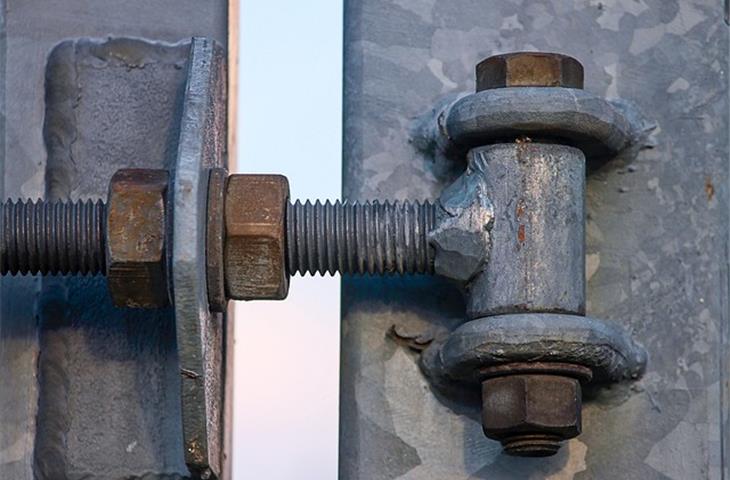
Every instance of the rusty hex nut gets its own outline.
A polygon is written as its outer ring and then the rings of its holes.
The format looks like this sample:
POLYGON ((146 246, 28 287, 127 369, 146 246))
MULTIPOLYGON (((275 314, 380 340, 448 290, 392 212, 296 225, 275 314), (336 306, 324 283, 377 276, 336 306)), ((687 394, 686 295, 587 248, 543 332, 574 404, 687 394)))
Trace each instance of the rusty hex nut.
POLYGON ((164 170, 138 169, 124 169, 116 172, 111 179, 108 196, 106 224, 107 234, 107 274, 109 291, 115 305, 126 307, 153 308, 165 306, 169 303, 166 272, 166 234, 168 173, 164 170))
POLYGON ((501 441, 505 444, 512 438, 553 438, 564 440, 578 436, 581 431, 581 386, 577 379, 563 376, 546 374, 518 374, 489 378, 482 383, 482 420, 484 433, 487 437, 501 441))
POLYGON ((225 225, 224 265, 226 294, 228 298, 240 300, 267 299, 283 299, 288 295, 289 277, 286 270, 286 253, 285 236, 286 214, 289 197, 289 186, 286 177, 279 175, 231 175, 227 183, 224 209, 225 225))
POLYGON ((584 69, 580 62, 569 56, 554 53, 532 52, 519 52, 489 57, 476 65, 476 74, 477 92, 489 89, 509 87, 557 87, 583 89, 584 69))

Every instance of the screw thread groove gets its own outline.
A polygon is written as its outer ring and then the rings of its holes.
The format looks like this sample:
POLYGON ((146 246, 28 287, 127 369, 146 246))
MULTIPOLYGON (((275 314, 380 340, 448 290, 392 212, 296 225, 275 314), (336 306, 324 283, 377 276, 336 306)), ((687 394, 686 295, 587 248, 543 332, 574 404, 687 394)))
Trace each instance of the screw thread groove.
POLYGON ((505 453, 513 456, 532 457, 543 457, 555 455, 559 450, 563 439, 557 435, 543 434, 516 434, 503 439, 501 442, 504 448, 505 453))
POLYGON ((331 274, 338 272, 345 274, 392 274, 433 273, 433 252, 428 241, 428 234, 435 226, 435 206, 428 202, 353 202, 304 202, 297 201, 288 205, 286 227, 287 269, 290 275, 310 273, 331 274))
POLYGON ((8 200, 2 204, 2 219, 0 237, 0 269, 2 274, 95 274, 104 272, 106 262, 105 255, 105 204, 101 201, 94 202, 90 200, 73 202, 17 201, 8 200))

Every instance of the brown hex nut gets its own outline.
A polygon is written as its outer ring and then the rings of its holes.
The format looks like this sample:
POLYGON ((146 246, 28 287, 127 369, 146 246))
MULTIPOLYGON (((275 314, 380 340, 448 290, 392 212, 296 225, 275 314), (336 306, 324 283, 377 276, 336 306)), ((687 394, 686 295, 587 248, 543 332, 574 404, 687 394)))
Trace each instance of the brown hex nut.
POLYGON ((557 87, 583 89, 584 72, 582 65, 575 59, 569 56, 555 53, 531 52, 519 52, 489 57, 476 65, 477 91, 508 87, 557 87))
POLYGON ((111 180, 108 195, 106 225, 107 231, 107 274, 109 291, 115 305, 126 307, 149 308, 163 307, 169 304, 166 270, 166 237, 168 174, 166 170, 136 169, 124 169, 116 172, 111 180))
POLYGON ((286 270, 285 230, 287 205, 289 200, 289 186, 286 177, 279 175, 231 175, 227 183, 224 209, 225 227, 224 265, 226 294, 228 298, 239 300, 268 299, 283 299, 288 295, 289 277, 286 270))
POLYGON ((529 456, 542 456, 554 454, 558 450, 560 441, 578 436, 581 431, 581 386, 577 379, 558 375, 542 374, 518 374, 489 378, 482 383, 482 420, 484 432, 487 437, 502 441, 507 453, 529 456))

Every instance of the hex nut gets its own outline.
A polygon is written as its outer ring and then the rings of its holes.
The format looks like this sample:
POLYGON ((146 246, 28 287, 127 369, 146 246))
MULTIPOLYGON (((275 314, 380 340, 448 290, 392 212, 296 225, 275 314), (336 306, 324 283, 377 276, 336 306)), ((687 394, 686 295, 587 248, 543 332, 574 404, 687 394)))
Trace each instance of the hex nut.
POLYGON ((106 224, 107 232, 107 270, 108 286, 114 305, 126 307, 149 308, 165 307, 169 302, 166 271, 166 236, 168 173, 164 170, 138 169, 124 169, 116 172, 111 179, 108 196, 106 224))
POLYGON ((491 56, 476 65, 476 74, 477 92, 489 89, 509 87, 557 87, 583 89, 584 72, 581 63, 569 56, 554 53, 532 52, 517 52, 515 53, 491 56))
POLYGON ((565 439, 576 437, 581 431, 581 389, 579 381, 574 378, 548 374, 519 374, 489 378, 482 383, 482 420, 484 433, 487 437, 498 440, 504 440, 512 436, 528 434, 537 435, 549 435, 565 439))
POLYGON ((289 277, 286 271, 286 260, 285 231, 286 213, 289 197, 289 186, 286 177, 278 175, 231 175, 228 180, 224 207, 225 225, 224 265, 226 294, 228 298, 240 300, 267 299, 283 299, 288 295, 289 277))

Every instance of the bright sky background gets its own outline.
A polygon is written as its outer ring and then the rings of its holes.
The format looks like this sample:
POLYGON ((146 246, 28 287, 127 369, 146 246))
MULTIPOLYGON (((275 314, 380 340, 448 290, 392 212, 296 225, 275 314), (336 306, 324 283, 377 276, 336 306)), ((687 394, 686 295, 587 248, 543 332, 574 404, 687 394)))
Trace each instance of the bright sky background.
MULTIPOLYGON (((234 480, 328 480, 337 478, 339 367, 339 278, 293 277, 288 299, 283 302, 241 302, 236 305, 235 348, 233 470, 234 480)), ((292 198, 340 198, 341 189, 342 45, 343 11, 342 0, 314 0, 295 2, 284 0, 241 0, 238 109, 238 173, 282 173, 290 179, 292 198)))

